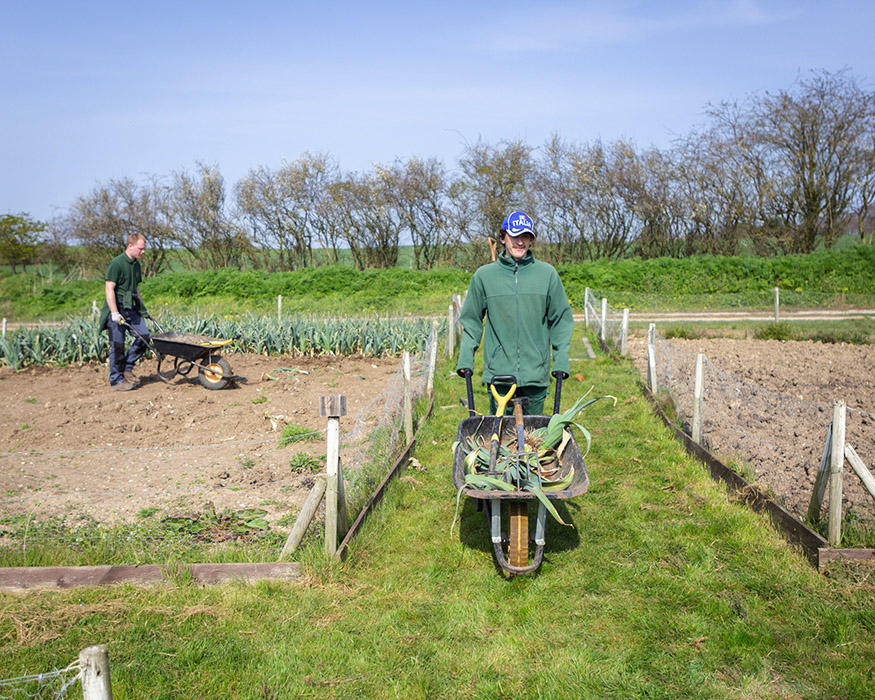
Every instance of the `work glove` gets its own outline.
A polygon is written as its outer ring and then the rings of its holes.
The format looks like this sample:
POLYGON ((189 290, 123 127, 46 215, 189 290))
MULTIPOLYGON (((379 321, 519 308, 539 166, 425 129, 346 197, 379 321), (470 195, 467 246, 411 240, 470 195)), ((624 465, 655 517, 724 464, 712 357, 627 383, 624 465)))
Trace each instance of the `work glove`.
POLYGON ((114 312, 116 313, 111 313, 110 317, 113 322, 121 326, 125 321, 124 316, 118 312, 114 312))

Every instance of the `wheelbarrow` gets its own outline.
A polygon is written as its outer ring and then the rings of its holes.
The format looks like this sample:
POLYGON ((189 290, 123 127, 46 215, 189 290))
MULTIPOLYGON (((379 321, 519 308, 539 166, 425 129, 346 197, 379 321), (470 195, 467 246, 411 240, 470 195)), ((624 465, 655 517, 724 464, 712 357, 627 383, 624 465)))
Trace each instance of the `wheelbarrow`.
POLYGON ((167 332, 153 319, 149 317, 161 333, 151 335, 149 339, 145 338, 128 324, 128 328, 154 352, 158 361, 157 376, 167 384, 178 375, 187 376, 194 367, 198 367, 198 379, 201 385, 210 390, 224 389, 231 382, 242 378, 234 375, 227 360, 222 357, 219 350, 238 339, 221 339, 189 333, 167 332), (172 367, 162 369, 162 364, 168 357, 173 359, 172 367))
MULTIPOLYGON (((514 488, 509 490, 478 489, 466 484, 466 471, 465 456, 461 447, 456 448, 453 466, 453 481, 460 494, 477 500, 477 510, 485 510, 496 560, 503 570, 512 575, 528 574, 537 570, 542 562, 546 540, 547 508, 535 493, 514 488), (529 537, 529 504, 537 504, 534 538, 529 537), (530 558, 530 546, 533 542, 534 548, 530 558)), ((506 420, 502 415, 505 406, 499 402, 498 416, 493 420, 483 416, 475 417, 470 369, 464 372, 467 385, 469 417, 459 423, 456 443, 461 446, 468 437, 490 439, 491 448, 497 435, 499 442, 506 442, 519 435, 519 422, 524 431, 534 430, 548 425, 551 416, 541 415, 522 416, 517 406, 517 420, 506 420)), ((546 490, 542 492, 551 502, 567 499, 587 493, 589 486, 589 479, 579 447, 572 435, 562 452, 559 467, 563 473, 574 472, 571 482, 563 490, 546 490)), ((554 413, 559 413, 563 372, 553 372, 556 382, 554 413)), ((518 444, 519 456, 525 448, 518 444)), ((490 469, 494 459, 490 453, 490 469)))

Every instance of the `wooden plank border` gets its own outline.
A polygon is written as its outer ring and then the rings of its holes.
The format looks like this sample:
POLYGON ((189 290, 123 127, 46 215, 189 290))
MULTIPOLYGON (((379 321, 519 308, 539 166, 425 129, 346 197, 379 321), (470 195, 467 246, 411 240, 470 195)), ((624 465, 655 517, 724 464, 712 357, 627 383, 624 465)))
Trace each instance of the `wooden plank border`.
POLYGON ((300 576, 301 570, 299 563, 213 563, 166 565, 112 565, 65 567, 0 567, 0 591, 18 591, 47 588, 65 589, 82 586, 96 586, 126 583, 137 585, 154 584, 189 578, 198 585, 211 585, 237 580, 249 583, 259 580, 271 579, 280 580, 294 580, 300 576))

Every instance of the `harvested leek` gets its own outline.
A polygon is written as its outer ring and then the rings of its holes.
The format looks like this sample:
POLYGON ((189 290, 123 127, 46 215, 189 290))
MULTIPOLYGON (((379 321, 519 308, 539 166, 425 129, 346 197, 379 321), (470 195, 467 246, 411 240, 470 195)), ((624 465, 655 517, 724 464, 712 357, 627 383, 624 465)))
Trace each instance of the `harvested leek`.
POLYGON ((465 468, 465 482, 457 494, 457 515, 459 500, 463 489, 469 487, 481 490, 495 490, 512 491, 517 490, 514 484, 519 484, 519 490, 533 493, 557 521, 565 525, 545 492, 565 490, 571 486, 575 476, 573 464, 562 470, 562 454, 571 437, 571 431, 575 426, 586 438, 586 453, 591 445, 591 433, 578 423, 574 422, 579 413, 600 399, 612 399, 616 405, 617 397, 606 395, 587 399, 588 392, 566 411, 552 416, 547 426, 527 432, 524 437, 525 445, 518 445, 515 438, 507 445, 500 445, 494 471, 489 472, 489 451, 486 439, 469 436, 462 441, 454 443, 452 448, 454 455, 458 448, 463 451, 465 468), (516 454, 529 451, 537 453, 537 467, 530 468, 526 461, 515 458, 516 454))

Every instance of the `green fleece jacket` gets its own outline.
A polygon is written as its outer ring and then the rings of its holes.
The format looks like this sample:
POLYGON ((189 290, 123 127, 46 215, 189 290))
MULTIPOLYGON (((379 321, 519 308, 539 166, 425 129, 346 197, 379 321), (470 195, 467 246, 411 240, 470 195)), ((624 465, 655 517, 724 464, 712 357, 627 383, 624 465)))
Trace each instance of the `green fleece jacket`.
POLYGON ((515 375, 519 386, 549 387, 551 352, 554 371, 569 372, 569 351, 573 328, 572 312, 559 276, 553 266, 535 259, 530 251, 519 263, 503 252, 495 262, 480 267, 472 277, 461 313, 462 334, 457 369, 473 368, 475 354, 483 337, 484 351, 483 383, 490 383, 495 375, 510 374, 515 375))

